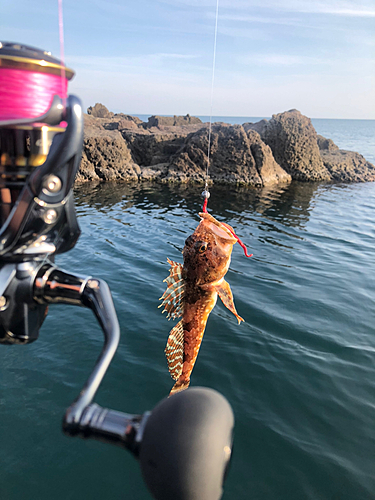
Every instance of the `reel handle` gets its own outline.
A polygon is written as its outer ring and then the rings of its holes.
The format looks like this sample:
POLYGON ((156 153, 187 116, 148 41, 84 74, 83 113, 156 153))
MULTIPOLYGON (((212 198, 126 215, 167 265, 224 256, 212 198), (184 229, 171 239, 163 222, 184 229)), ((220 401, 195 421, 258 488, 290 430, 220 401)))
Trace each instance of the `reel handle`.
POLYGON ((129 450, 137 457, 139 452, 139 445, 142 439, 143 431, 150 412, 147 412, 143 415, 134 415, 104 408, 94 403, 85 408, 77 425, 73 429, 65 417, 63 423, 63 429, 64 433, 70 436, 78 436, 82 438, 91 438, 106 443, 119 446, 129 450))
POLYGON ((224 483, 231 459, 234 419, 232 410, 227 400, 219 393, 211 389, 199 387, 185 390, 161 401, 153 410, 142 415, 133 415, 101 407, 95 404, 89 405, 83 412, 78 424, 73 428, 64 421, 64 432, 69 435, 79 436, 83 438, 90 438, 127 449, 139 460, 143 478, 155 500, 218 500, 222 497, 224 483))

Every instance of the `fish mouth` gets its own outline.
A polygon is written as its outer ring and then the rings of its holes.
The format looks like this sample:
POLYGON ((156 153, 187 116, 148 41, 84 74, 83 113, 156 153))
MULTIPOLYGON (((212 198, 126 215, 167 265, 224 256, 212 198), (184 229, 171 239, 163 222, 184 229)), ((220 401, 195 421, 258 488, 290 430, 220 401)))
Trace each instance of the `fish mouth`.
POLYGON ((230 226, 225 225, 214 218, 211 214, 207 213, 199 213, 200 218, 208 223, 210 228, 216 235, 225 240, 229 243, 234 244, 238 241, 233 235, 230 230, 230 226))

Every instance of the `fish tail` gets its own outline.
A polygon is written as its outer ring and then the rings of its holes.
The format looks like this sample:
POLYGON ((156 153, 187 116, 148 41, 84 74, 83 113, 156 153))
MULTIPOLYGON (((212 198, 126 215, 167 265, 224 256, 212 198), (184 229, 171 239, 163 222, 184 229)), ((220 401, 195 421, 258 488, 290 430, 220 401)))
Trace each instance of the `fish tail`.
POLYGON ((187 389, 190 383, 190 378, 185 378, 181 380, 180 379, 175 383, 170 392, 169 396, 184 390, 187 389))

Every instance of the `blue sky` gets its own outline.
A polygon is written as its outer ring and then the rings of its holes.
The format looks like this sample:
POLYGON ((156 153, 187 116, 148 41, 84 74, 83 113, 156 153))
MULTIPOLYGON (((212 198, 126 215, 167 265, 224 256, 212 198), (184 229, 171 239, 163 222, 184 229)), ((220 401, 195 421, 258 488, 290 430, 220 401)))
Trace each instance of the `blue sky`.
MULTIPOLYGON (((215 116, 267 116, 293 108, 310 117, 331 118, 375 118, 375 0, 219 0, 216 64, 212 110, 215 116)), ((211 88, 216 0, 63 0, 66 64, 77 72, 68 92, 78 95, 82 100, 85 108, 99 101, 113 111, 134 114, 176 114, 209 115, 211 108, 211 88)), ((52 51, 53 55, 60 56, 57 0, 0 0, 0 40, 21 42, 52 51)))

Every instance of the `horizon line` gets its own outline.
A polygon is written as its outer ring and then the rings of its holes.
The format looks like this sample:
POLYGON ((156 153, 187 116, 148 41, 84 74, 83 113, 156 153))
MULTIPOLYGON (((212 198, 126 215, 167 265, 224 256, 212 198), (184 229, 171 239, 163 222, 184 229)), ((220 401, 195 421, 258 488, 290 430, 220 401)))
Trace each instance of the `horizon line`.
MULTIPOLYGON (((149 117, 154 116, 168 117, 179 116, 186 116, 188 115, 192 117, 202 118, 203 117, 210 119, 210 115, 202 114, 193 114, 189 113, 183 114, 164 114, 154 113, 150 114, 146 113, 125 113, 121 111, 112 111, 116 114, 123 113, 132 116, 145 116, 149 117)), ((229 115, 220 114, 216 115, 212 115, 212 119, 217 118, 256 118, 260 120, 265 119, 271 119, 273 115, 269 116, 261 115, 257 116, 247 115, 229 115)), ((346 118, 309 116, 301 112, 302 115, 307 117, 311 119, 334 120, 358 120, 375 121, 375 118, 346 118)), ((274 113, 275 115, 285 113, 281 112, 279 113, 274 113)))

